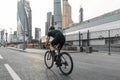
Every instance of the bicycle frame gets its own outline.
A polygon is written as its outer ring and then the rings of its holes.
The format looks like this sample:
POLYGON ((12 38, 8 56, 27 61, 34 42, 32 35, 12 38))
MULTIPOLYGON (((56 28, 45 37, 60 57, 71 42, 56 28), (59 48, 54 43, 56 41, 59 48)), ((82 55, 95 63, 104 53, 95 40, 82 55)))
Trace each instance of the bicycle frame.
POLYGON ((56 48, 55 53, 56 54, 56 57, 52 53, 51 49, 49 48, 49 50, 45 53, 45 57, 44 56, 45 64, 47 66, 48 69, 52 68, 53 65, 54 65, 54 62, 56 62, 57 67, 59 67, 60 70, 64 75, 69 75, 72 71, 73 70, 73 60, 72 60, 72 57, 69 55, 69 53, 66 52, 61 52, 61 49, 58 48, 56 48), (47 64, 46 59, 47 58, 51 60, 52 59, 52 63, 49 65, 47 64), (54 58, 57 59, 54 61, 54 58), (68 68, 69 66, 70 68, 68 68), (65 71, 66 68, 66 71, 65 71), (67 56, 65 57, 65 56, 67 56), (67 59, 66 58, 67 57, 67 59), (71 61, 69 62, 69 61, 71 61), (69 63, 71 63, 69 64, 69 63), (49 53, 50 52, 50 53, 49 53), (48 55, 47 55, 48 54, 48 55), (67 70, 68 69, 68 70, 67 70))

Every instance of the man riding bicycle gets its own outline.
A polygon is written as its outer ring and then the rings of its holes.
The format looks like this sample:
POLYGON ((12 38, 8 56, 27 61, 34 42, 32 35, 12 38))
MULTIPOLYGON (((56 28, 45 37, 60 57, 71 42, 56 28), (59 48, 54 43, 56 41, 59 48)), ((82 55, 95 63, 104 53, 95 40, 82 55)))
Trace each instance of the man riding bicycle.
POLYGON ((46 46, 47 46, 50 40, 50 37, 53 37, 53 39, 50 43, 50 50, 54 52, 55 50, 55 46, 58 45, 58 48, 60 51, 63 46, 65 42, 65 37, 61 31, 57 30, 55 30, 55 29, 52 25, 49 29, 49 31, 47 35, 46 42, 46 46))
POLYGON ((49 29, 49 30, 46 40, 46 46, 48 46, 50 39, 50 37, 53 37, 53 40, 51 41, 49 46, 50 50, 48 50, 45 54, 44 58, 45 64, 46 65, 48 69, 52 68, 55 61, 56 66, 59 67, 60 70, 63 74, 68 75, 72 72, 73 68, 73 62, 72 57, 68 54, 70 53, 64 52, 60 52, 60 51, 63 46, 65 42, 65 38, 62 32, 58 30, 55 30, 55 29, 52 25, 49 29), (57 47, 57 52, 55 52, 55 51, 57 47))

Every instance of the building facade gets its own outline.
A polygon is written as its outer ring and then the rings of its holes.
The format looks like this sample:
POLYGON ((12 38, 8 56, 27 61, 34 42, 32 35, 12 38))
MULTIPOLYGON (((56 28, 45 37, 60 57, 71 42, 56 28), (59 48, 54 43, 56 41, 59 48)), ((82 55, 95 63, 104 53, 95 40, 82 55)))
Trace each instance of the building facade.
POLYGON ((79 14, 79 23, 83 22, 83 9, 84 8, 80 7, 79 14))
POLYGON ((87 47, 88 45, 93 47, 93 49, 98 50, 104 50, 108 51, 109 50, 114 51, 118 51, 119 53, 120 49, 120 9, 113 11, 109 13, 104 14, 100 16, 87 20, 80 23, 74 24, 70 26, 70 27, 64 30, 64 33, 66 37, 66 41, 72 46, 77 46, 75 47, 80 46, 87 47), (88 34, 89 32, 89 36, 88 34))
POLYGON ((68 4, 68 0, 63 0, 63 8, 62 21, 62 27, 63 29, 69 27, 69 25, 73 23, 71 16, 71 7, 69 3, 68 4))
MULTIPOLYGON (((71 46, 77 47, 76 48, 81 46, 83 47, 92 46, 94 50, 99 50, 112 51, 116 51, 120 52, 120 9, 113 11, 91 19, 77 23, 75 23, 64 29, 63 28, 63 32, 66 38, 66 45, 71 46)), ((45 41, 45 35, 42 39, 42 43, 46 42, 45 41)))
POLYGON ((41 29, 39 28, 35 28, 35 39, 36 41, 40 41, 41 35, 41 29))
POLYGON ((0 43, 3 44, 5 40, 4 35, 5 32, 4 29, 0 31, 0 43))
POLYGON ((61 5, 61 0, 54 0, 54 25, 56 29, 61 29, 62 27, 61 28, 62 24, 62 18, 61 5))
POLYGON ((17 43, 17 39, 18 41, 17 36, 17 31, 14 31, 13 35, 12 33, 10 34, 9 35, 8 43, 17 43))
POLYGON ((51 25, 52 12, 48 12, 47 15, 47 20, 45 24, 45 35, 47 35, 49 28, 51 25))
POLYGON ((29 2, 24 0, 20 0, 19 2, 18 0, 17 7, 17 32, 18 40, 19 42, 23 42, 25 36, 25 40, 30 41, 31 41, 32 37, 32 14, 30 4, 29 2))

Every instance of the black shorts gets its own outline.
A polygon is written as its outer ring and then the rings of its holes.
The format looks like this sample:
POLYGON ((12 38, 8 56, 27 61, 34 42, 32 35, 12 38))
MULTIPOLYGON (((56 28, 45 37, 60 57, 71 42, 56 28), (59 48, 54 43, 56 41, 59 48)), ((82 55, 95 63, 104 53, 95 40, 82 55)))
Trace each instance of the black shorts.
POLYGON ((55 37, 51 42, 52 46, 58 45, 58 47, 60 50, 63 46, 65 42, 65 38, 63 37, 64 38, 55 37))

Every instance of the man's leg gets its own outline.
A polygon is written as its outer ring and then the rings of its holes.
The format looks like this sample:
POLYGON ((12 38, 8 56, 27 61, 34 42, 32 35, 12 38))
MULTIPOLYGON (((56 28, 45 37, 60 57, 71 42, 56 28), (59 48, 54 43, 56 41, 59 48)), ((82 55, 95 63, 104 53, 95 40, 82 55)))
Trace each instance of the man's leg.
POLYGON ((59 44, 58 43, 58 42, 57 38, 55 38, 51 41, 50 46, 50 50, 52 51, 54 59, 55 62, 56 60, 56 56, 55 49, 56 51, 55 45, 59 44))
POLYGON ((55 52, 56 48, 55 50, 54 45, 53 47, 51 43, 50 45, 50 49, 52 53, 53 59, 55 62, 56 60, 56 54, 55 52))
POLYGON ((51 51, 55 51, 54 45, 53 47, 51 43, 50 45, 50 49, 51 51))
POLYGON ((50 46, 51 51, 55 51, 56 49, 55 50, 55 45, 59 44, 58 43, 58 39, 56 38, 55 38, 51 41, 50 46))

